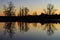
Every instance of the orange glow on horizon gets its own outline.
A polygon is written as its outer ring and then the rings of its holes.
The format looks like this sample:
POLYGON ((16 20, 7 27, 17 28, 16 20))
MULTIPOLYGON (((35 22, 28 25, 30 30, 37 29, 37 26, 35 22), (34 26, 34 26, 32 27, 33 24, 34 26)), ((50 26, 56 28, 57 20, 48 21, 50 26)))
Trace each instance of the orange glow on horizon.
MULTIPOLYGON (((30 9, 29 10, 28 15, 33 15, 33 12, 37 12, 37 15, 39 15, 43 12, 45 11, 39 9, 35 11, 36 10, 30 9)), ((0 9, 0 16, 4 16, 4 14, 2 9, 0 9)), ((18 8, 15 12, 16 17, 19 13, 19 9, 18 8)), ((58 10, 54 13, 56 14, 60 14, 60 10, 58 10)))

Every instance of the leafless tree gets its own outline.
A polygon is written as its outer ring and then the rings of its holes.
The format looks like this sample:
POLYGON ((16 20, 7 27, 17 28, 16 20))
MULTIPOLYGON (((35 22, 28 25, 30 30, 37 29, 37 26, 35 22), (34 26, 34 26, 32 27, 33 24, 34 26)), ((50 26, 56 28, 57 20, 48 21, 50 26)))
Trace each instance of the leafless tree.
POLYGON ((57 11, 54 7, 54 5, 50 4, 47 5, 47 10, 44 9, 44 12, 49 15, 51 15, 55 13, 57 11))
POLYGON ((25 8, 20 8, 20 10, 18 16, 26 16, 28 14, 29 10, 27 7, 23 7, 25 8))
POLYGON ((8 8, 7 6, 4 6, 4 10, 5 16, 15 16, 14 8, 15 8, 12 2, 9 2, 8 8))
POLYGON ((27 7, 24 8, 25 12, 25 16, 28 14, 29 10, 27 7))

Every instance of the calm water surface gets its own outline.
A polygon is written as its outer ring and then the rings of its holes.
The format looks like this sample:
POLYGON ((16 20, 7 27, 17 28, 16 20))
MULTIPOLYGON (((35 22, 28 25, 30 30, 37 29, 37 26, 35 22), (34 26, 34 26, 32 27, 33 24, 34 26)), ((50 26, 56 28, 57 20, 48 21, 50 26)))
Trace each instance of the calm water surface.
POLYGON ((32 23, 18 22, 0 22, 0 40, 60 40, 60 24, 59 23, 55 24, 57 23, 51 23, 43 24, 43 25, 40 23, 32 23))

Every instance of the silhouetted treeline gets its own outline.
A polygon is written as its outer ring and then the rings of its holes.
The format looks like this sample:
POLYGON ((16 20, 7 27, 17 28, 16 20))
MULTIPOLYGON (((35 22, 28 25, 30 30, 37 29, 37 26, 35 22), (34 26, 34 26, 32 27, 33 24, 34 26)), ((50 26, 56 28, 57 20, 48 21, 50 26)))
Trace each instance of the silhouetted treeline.
POLYGON ((5 12, 4 10, 5 16, 3 17, 0 16, 0 21, 14 21, 27 22, 42 22, 40 23, 49 22, 60 22, 60 14, 58 15, 59 14, 55 14, 56 10, 54 7, 54 5, 50 4, 47 5, 47 10, 44 9, 44 12, 46 13, 41 13, 41 15, 37 15, 37 14, 36 10, 34 13, 33 11, 33 15, 28 15, 29 13, 29 9, 26 7, 24 7, 20 8, 19 12, 17 17, 16 18, 15 11, 14 12, 15 8, 13 7, 15 7, 12 2, 9 2, 9 3, 8 7, 4 6, 4 8, 5 12), (7 16, 7 17, 6 18, 6 16, 7 16), (9 16, 9 17, 8 18, 8 16, 9 16), (12 16, 13 16, 13 17, 12 18, 12 16))
POLYGON ((60 14, 48 15, 49 14, 40 13, 42 14, 38 16, 43 17, 47 19, 47 18, 51 19, 49 18, 54 19, 59 19, 60 18, 60 14))

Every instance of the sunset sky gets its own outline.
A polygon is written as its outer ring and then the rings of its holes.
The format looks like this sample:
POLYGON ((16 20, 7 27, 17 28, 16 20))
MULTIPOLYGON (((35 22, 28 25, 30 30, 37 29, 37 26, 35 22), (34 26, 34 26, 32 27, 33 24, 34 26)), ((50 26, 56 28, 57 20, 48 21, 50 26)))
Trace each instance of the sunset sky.
MULTIPOLYGON (((57 12, 55 13, 60 13, 60 0, 4 0, 0 0, 0 15, 4 14, 3 13, 3 6, 5 5, 9 5, 7 4, 11 1, 13 2, 15 6, 17 11, 18 11, 20 7, 26 7, 30 10, 29 14, 31 14, 36 11, 37 11, 38 15, 39 14, 44 11, 43 10, 43 9, 47 9, 46 8, 49 3, 53 4, 55 9, 57 9, 57 12)), ((17 14, 17 13, 16 12, 16 14, 17 14)))

